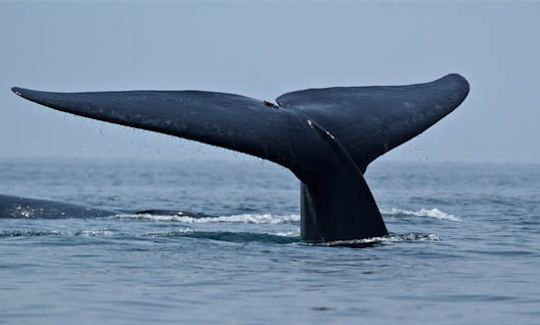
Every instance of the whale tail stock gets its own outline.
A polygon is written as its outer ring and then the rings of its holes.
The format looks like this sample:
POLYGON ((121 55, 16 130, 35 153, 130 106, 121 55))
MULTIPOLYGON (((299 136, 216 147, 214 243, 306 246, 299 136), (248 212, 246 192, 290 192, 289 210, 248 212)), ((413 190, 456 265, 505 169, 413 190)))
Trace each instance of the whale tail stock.
POLYGON ((253 155, 279 164, 291 170, 301 180, 301 227, 302 239, 310 241, 330 241, 359 239, 386 235, 387 231, 379 211, 363 175, 370 162, 386 152, 419 134, 459 106, 468 94, 469 84, 464 78, 455 73, 429 83, 401 86, 343 87, 296 91, 280 96, 275 104, 234 94, 199 91, 143 91, 64 93, 45 92, 16 88, 11 89, 19 96, 54 109, 90 118, 181 137, 253 155))

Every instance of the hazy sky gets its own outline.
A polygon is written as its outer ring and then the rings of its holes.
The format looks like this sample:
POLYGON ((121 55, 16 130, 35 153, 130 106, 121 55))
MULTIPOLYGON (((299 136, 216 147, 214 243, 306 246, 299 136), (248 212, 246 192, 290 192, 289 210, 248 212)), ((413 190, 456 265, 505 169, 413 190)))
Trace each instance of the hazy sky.
POLYGON ((180 139, 77 117, 47 109, 21 99, 9 92, 12 86, 59 91, 80 91, 154 89, 196 89, 229 92, 270 100, 286 92, 313 87, 402 84, 431 81, 453 71, 464 75, 471 83, 471 93, 463 105, 424 134, 386 155, 390 160, 449 161, 503 161, 540 162, 540 105, 540 3, 439 2, 435 3, 351 3, 321 2, 209 3, 205 2, 159 3, 154 2, 76 3, 0 2, 0 158, 38 156, 163 159, 228 158, 242 157, 228 151, 180 139))

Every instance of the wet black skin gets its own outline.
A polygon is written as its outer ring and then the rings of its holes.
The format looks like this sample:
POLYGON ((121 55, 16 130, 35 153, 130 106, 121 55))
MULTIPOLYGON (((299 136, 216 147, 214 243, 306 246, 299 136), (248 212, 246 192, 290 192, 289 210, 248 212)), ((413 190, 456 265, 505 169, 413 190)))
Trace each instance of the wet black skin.
MULTIPOLYGON (((387 230, 375 201, 363 176, 368 165, 379 156, 418 135, 458 107, 469 93, 469 85, 466 79, 456 74, 451 74, 432 82, 403 86, 343 87, 303 90, 283 95, 276 99, 277 104, 238 95, 203 91, 143 91, 64 93, 45 92, 16 88, 12 89, 17 95, 50 108, 90 118, 185 138, 249 154, 271 161, 291 170, 301 182, 301 235, 303 240, 313 242, 326 242, 386 236, 387 230)), ((0 195, 0 217, 5 212, 13 198, 0 195)), ((82 206, 79 214, 75 205, 65 205, 71 217, 88 214, 82 206)), ((54 203, 50 205, 62 211, 62 203, 54 203)), ((99 215, 108 211, 94 210, 99 215)), ((44 213, 42 217, 49 217, 51 213, 44 213)), ((40 206, 45 201, 34 201, 40 206)))

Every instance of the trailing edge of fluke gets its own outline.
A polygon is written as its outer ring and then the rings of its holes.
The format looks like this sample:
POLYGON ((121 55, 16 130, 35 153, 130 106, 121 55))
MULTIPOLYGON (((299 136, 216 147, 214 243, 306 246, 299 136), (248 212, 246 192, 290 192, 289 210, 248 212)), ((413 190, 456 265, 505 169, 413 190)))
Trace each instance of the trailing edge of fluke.
POLYGON ((466 79, 457 74, 450 74, 429 83, 400 86, 342 87, 303 90, 285 94, 276 99, 277 104, 233 94, 202 91, 138 91, 61 93, 12 88, 13 92, 26 99, 57 110, 108 122, 163 133, 234 150, 269 160, 290 169, 301 181, 301 236, 306 241, 323 242, 361 239, 388 235, 386 227, 363 175, 369 163, 384 153, 418 135, 459 106, 469 93, 469 85, 466 79))

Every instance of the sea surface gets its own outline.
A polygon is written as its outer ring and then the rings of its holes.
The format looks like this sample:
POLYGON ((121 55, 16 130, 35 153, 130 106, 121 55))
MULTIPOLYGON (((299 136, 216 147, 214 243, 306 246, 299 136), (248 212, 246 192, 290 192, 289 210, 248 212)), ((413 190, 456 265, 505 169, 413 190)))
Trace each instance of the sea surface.
POLYGON ((303 244, 299 236, 299 184, 291 173, 273 164, 252 159, 166 162, 127 160, 122 161, 90 160, 4 159, 0 162, 0 193, 64 201, 94 207, 126 211, 152 209, 166 209, 202 213, 218 217, 197 219, 183 216, 160 216, 124 214, 105 218, 48 220, 0 219, 0 324, 149 324, 156 323, 217 324, 288 324, 293 323, 360 324, 540 324, 540 166, 521 164, 412 163, 374 162, 365 174, 391 234, 366 249, 303 244))

